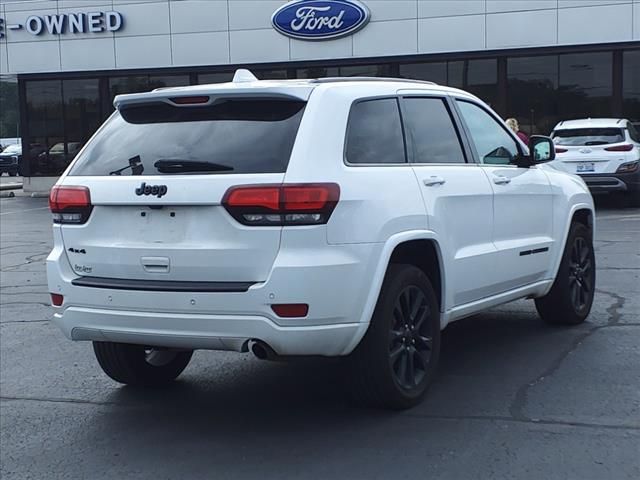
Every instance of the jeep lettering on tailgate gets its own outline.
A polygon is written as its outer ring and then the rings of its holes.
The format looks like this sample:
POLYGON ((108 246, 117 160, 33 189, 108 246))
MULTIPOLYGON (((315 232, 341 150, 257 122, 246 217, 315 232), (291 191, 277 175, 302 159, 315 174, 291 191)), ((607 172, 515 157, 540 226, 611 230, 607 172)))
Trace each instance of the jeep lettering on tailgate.
POLYGON ((166 194, 168 189, 166 185, 147 185, 146 182, 142 182, 142 183, 135 191, 136 195, 140 196, 145 195, 152 195, 156 196, 160 198, 166 194))

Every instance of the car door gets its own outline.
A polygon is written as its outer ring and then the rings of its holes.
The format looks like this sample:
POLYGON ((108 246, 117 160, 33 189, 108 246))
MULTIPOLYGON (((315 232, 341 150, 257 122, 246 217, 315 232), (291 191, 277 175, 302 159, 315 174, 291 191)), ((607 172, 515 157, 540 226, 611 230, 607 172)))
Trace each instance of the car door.
POLYGON ((446 309, 478 300, 489 295, 493 291, 496 280, 493 270, 496 257, 496 249, 492 242, 493 222, 493 193, 490 183, 481 168, 470 159, 462 144, 463 140, 451 116, 451 105, 446 97, 432 96, 402 95, 402 111, 407 141, 408 154, 421 189, 427 215, 428 227, 438 235, 443 262, 446 266, 446 309))
POLYGON ((539 167, 521 168, 514 164, 516 156, 525 154, 524 148, 488 108, 466 99, 456 99, 457 108, 463 121, 481 169, 489 180, 494 192, 493 207, 494 214, 493 231, 493 241, 498 253, 495 269, 503 279, 497 286, 499 291, 506 291, 542 280, 549 269, 553 247, 552 215, 553 203, 552 189, 547 176, 539 167))

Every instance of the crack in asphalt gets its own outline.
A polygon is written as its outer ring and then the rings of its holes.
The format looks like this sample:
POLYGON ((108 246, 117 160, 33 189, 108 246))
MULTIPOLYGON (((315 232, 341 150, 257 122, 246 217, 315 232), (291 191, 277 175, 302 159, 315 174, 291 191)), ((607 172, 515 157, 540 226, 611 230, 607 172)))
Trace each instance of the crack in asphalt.
POLYGON ((18 302, 0 302, 0 306, 15 305, 39 305, 47 307, 51 307, 51 304, 47 302, 27 301, 22 301, 18 302))
POLYGON ((528 399, 528 391, 534 387, 546 378, 552 376, 560 367, 569 355, 576 351, 581 344, 591 335, 595 332, 601 329, 617 325, 622 315, 620 311, 623 307, 626 299, 615 293, 602 290, 596 288, 596 292, 607 295, 614 300, 606 310, 609 316, 606 325, 594 326, 577 336, 569 346, 569 347, 559 354, 553 362, 541 373, 537 377, 521 386, 516 393, 514 399, 509 408, 509 413, 513 419, 521 421, 530 421, 533 420, 524 413, 528 399))
POLYGON ((16 320, 0 321, 0 325, 10 324, 29 323, 38 323, 49 322, 52 320, 50 319, 40 319, 36 320, 16 320))
MULTIPOLYGON (((489 421, 494 422, 498 421, 553 426, 562 426, 584 428, 607 429, 633 431, 640 431, 640 425, 622 425, 566 421, 558 420, 534 419, 522 419, 505 416, 479 415, 439 415, 412 413, 406 413, 401 416, 411 418, 456 421, 462 420, 483 421, 489 421)), ((87 400, 70 398, 40 397, 14 396, 0 396, 0 401, 19 401, 50 403, 56 403, 97 406, 112 406, 132 408, 142 407, 147 408, 156 409, 158 408, 147 404, 131 404, 108 401, 87 400)))

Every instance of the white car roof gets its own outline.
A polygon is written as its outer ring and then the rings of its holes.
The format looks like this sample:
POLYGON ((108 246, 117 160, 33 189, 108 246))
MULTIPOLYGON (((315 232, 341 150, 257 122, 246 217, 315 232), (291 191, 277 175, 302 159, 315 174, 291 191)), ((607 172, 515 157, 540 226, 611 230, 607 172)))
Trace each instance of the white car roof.
POLYGON ((590 118, 586 119, 581 119, 564 121, 560 122, 555 126, 554 130, 562 129, 594 128, 592 127, 601 128, 622 128, 626 126, 627 119, 609 118, 590 118))
POLYGON ((398 93, 419 91, 440 94, 450 94, 475 99, 476 97, 462 90, 438 85, 432 82, 407 79, 368 77, 343 77, 312 79, 271 80, 258 80, 249 72, 241 70, 237 72, 232 82, 215 84, 178 87, 159 88, 151 92, 119 95, 115 97, 114 102, 116 108, 126 105, 145 103, 151 100, 164 100, 168 98, 207 95, 270 96, 288 98, 295 98, 306 101, 314 89, 323 89, 327 90, 338 89, 354 98, 362 98, 378 95, 390 95, 398 93))

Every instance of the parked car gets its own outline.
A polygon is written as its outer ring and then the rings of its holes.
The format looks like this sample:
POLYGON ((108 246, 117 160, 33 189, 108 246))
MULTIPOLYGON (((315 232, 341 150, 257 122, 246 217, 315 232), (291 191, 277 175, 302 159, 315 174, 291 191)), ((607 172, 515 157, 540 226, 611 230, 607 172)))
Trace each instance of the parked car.
POLYGON ((22 148, 20 144, 13 144, 6 147, 0 153, 0 175, 6 173, 11 176, 15 176, 21 174, 20 163, 22 152, 22 148))
POLYGON ((64 142, 55 143, 48 151, 42 151, 39 156, 40 162, 48 164, 48 169, 53 171, 57 170, 62 171, 67 167, 70 162, 77 154, 83 145, 79 142, 66 142, 66 150, 64 142))
POLYGON ((553 164, 562 170, 580 175, 593 193, 606 192, 624 195, 627 201, 635 204, 640 203, 640 133, 630 121, 623 119, 601 119, 585 119, 560 122, 554 129, 551 135, 554 141, 557 157, 553 164))
POLYGON ((534 298, 541 317, 549 323, 574 325, 583 322, 590 312, 595 288, 595 262, 593 246, 594 206, 586 185, 574 176, 544 165, 555 158, 552 140, 532 135, 530 151, 484 102, 464 91, 418 81, 362 78, 282 81, 258 81, 247 71, 238 71, 233 83, 171 89, 115 97, 115 111, 53 188, 49 200, 53 218, 54 248, 47 260, 48 285, 55 310, 54 321, 71 340, 91 341, 99 363, 108 376, 123 384, 154 385, 172 381, 186 368, 195 349, 248 351, 267 359, 313 356, 343 357, 349 388, 362 403, 404 409, 419 402, 434 377, 441 347, 440 331, 452 322, 515 299, 534 298))

